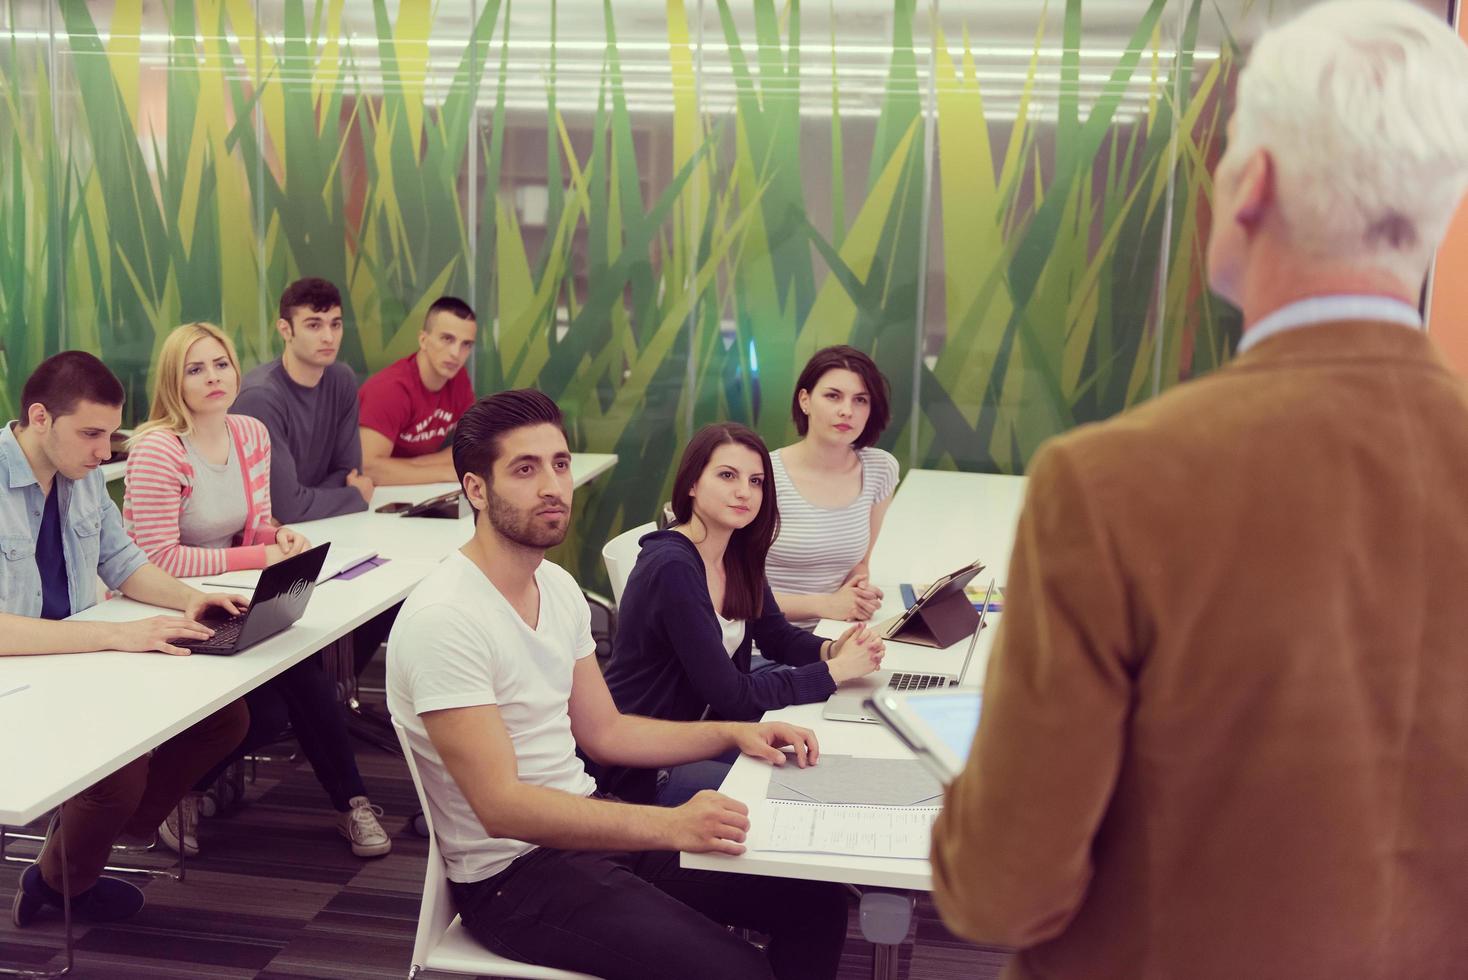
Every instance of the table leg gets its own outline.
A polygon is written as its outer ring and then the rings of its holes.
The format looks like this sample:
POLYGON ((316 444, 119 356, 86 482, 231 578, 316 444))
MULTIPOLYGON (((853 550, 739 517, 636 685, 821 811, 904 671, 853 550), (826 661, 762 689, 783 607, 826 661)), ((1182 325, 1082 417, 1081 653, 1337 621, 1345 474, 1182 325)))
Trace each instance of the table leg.
POLYGON ((859 918, 863 936, 874 948, 872 980, 897 980, 900 944, 904 941, 911 927, 915 899, 911 892, 870 889, 862 892, 859 918))
POLYGON ((181 797, 176 805, 176 816, 179 830, 178 871, 175 877, 177 881, 181 882, 185 881, 185 865, 186 857, 185 853, 187 848, 183 798, 181 797))

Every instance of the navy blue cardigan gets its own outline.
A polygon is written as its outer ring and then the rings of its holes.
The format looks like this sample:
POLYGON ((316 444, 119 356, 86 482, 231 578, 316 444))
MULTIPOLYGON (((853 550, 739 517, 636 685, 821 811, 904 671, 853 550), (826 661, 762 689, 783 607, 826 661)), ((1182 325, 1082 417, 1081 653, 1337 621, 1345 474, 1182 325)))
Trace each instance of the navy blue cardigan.
MULTIPOLYGON (((624 713, 678 721, 699 720, 708 708, 711 717, 729 720, 757 720, 765 710, 828 699, 836 686, 820 656, 823 640, 788 623, 766 583, 761 616, 747 621, 744 639, 731 658, 724 647, 721 629, 710 598, 703 559, 690 539, 675 531, 656 531, 640 539, 642 550, 628 581, 618 609, 617 628, 605 679, 617 706, 624 713), (758 643, 762 656, 794 668, 749 674, 752 642, 758 643)), ((645 800, 653 774, 647 771, 607 770, 602 773, 601 788, 629 800, 645 800)))

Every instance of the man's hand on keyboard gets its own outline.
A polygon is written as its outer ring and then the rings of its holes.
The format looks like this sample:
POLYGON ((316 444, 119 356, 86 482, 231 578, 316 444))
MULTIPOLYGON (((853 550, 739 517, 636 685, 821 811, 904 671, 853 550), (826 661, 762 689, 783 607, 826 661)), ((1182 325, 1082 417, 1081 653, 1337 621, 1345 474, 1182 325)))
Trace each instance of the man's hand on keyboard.
POLYGON ((115 642, 116 649, 135 652, 149 652, 154 651, 180 656, 189 654, 189 650, 168 642, 175 639, 196 640, 208 639, 213 631, 193 619, 177 616, 156 616, 145 619, 113 624, 108 624, 109 634, 115 642))
POLYGON ((196 621, 201 621, 208 617, 223 618, 240 614, 248 608, 249 601, 245 596, 237 594, 197 592, 182 613, 186 618, 196 621))

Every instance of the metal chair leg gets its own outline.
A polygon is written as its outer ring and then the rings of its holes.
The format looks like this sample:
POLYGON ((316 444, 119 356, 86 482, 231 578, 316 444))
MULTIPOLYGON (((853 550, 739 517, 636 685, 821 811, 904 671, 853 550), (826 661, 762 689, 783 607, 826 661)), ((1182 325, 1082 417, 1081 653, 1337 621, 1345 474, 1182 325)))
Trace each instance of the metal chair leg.
MULTIPOLYGON (((74 945, 68 859, 64 836, 61 832, 61 811, 58 809, 54 817, 62 870, 62 888, 63 904, 65 965, 57 970, 38 970, 7 967, 0 967, 0 975, 21 977, 36 980, 50 980, 67 975, 74 968, 74 945)), ((4 827, 0 827, 0 856, 4 856, 3 849, 4 827)))

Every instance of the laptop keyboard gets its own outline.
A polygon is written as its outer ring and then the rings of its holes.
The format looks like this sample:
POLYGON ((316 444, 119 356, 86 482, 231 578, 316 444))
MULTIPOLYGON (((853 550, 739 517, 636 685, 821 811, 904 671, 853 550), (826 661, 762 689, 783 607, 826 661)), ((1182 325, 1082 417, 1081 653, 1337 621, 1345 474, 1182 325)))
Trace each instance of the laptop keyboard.
POLYGON ((899 672, 891 675, 887 685, 889 689, 900 691, 919 691, 931 688, 949 686, 950 678, 945 675, 899 672))
POLYGON ((238 639, 245 621, 245 615, 237 615, 222 621, 211 621, 204 623, 215 631, 210 638, 202 640, 191 640, 175 641, 177 645, 187 648, 206 647, 212 648, 233 646, 238 639))

